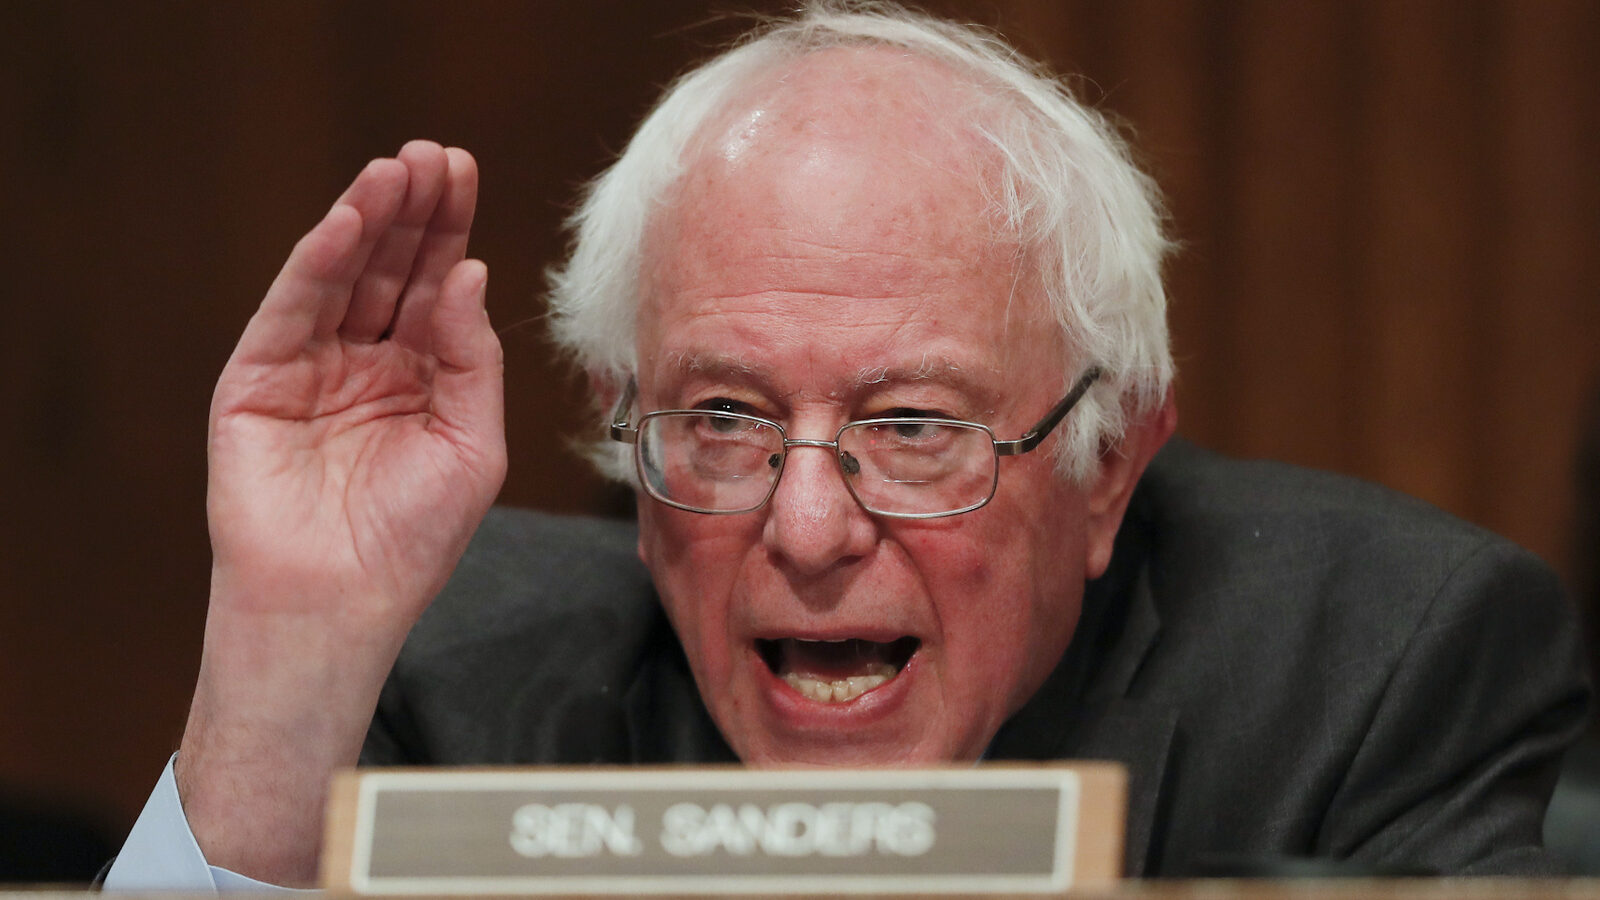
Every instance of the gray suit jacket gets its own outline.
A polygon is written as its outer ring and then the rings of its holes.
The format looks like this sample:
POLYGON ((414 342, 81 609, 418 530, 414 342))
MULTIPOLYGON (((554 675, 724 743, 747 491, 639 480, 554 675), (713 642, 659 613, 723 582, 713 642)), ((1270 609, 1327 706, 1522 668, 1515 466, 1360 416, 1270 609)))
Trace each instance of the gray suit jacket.
MULTIPOLYGON (((1123 761, 1131 772, 1127 872, 1138 875, 1193 874, 1228 856, 1325 856, 1378 867, 1470 873, 1546 871, 1539 830, 1561 751, 1580 730, 1588 699, 1572 612, 1547 567, 1509 543, 1410 499, 1349 479, 1274 464, 1231 462, 1178 442, 1157 456, 1133 498, 1108 574, 1089 584, 1078 634, 1048 683, 998 734, 988 753, 992 759, 1096 758, 1123 761)), ((700 701, 681 650, 656 601, 629 525, 497 509, 486 521, 450 585, 416 626, 383 693, 363 757, 368 764, 511 764, 717 762, 735 760, 700 701)))

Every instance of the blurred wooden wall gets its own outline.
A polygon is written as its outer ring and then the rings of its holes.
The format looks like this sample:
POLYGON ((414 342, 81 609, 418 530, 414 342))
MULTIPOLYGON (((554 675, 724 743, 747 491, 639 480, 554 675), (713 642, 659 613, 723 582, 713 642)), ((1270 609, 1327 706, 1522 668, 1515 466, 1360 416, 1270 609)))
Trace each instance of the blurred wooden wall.
MULTIPOLYGON (((556 228, 576 185, 618 150, 659 84, 739 28, 697 2, 238 2, 37 2, 0 5, 0 283, 4 501, 0 506, 0 787, 47 794, 95 812, 116 832, 127 827, 178 736, 198 656, 205 605, 204 436, 209 389, 236 336, 287 250, 366 160, 419 135, 470 147, 481 161, 484 193, 472 250, 491 264, 491 315, 505 329, 513 470, 503 500, 562 511, 602 510, 613 498, 566 449, 582 413, 579 385, 552 358, 539 326, 541 270, 562 246, 556 228)), ((928 6, 1002 28, 1025 49, 1083 77, 1082 94, 1130 122, 1143 158, 1167 189, 1183 251, 1170 271, 1183 433, 1214 448, 1343 470, 1385 482, 1510 535, 1570 573, 1593 559, 1570 548, 1572 460, 1580 416, 1600 374, 1600 5, 1588 0, 947 2, 928 6)))

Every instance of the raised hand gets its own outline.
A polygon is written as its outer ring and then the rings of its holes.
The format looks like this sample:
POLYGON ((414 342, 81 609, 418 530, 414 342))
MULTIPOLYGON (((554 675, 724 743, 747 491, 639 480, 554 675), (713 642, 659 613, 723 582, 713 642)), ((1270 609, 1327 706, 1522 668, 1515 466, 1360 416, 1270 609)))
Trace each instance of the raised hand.
POLYGON ((371 162, 320 223, 300 240, 242 337, 217 386, 211 412, 208 511, 214 558, 205 652, 177 766, 186 815, 210 863, 282 884, 314 878, 327 778, 336 767, 353 764, 383 680, 410 627, 442 585, 500 486, 505 471, 501 351, 484 310, 485 267, 464 257, 477 189, 477 168, 466 151, 413 141, 395 158, 371 162))

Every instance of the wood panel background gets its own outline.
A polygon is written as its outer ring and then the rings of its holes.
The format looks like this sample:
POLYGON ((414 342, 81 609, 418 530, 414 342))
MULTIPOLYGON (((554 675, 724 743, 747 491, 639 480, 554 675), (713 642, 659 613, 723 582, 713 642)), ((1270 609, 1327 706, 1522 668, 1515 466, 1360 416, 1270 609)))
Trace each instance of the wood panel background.
MULTIPOLYGON (((554 361, 539 327, 541 270, 561 246, 556 227, 576 185, 617 151, 659 84, 740 28, 701 3, 327 2, 38 2, 0 5, 0 249, 0 411, 4 416, 0 613, 0 790, 23 790, 88 809, 116 833, 127 827, 179 733, 198 658, 207 580, 203 445, 209 390, 235 338, 289 247, 367 159, 420 135, 472 148, 483 167, 483 197, 473 251, 491 264, 491 315, 506 331, 513 466, 503 501, 563 511, 605 510, 616 500, 564 446, 582 414, 578 383, 554 361)), ((1595 555, 1572 544, 1574 447, 1600 372, 1600 121, 1600 5, 1588 0, 1139 0, 1012 3, 946 0, 929 6, 994 26, 1062 71, 1081 73, 1083 95, 1129 121, 1144 159, 1166 188, 1184 250, 1170 271, 1183 434, 1234 454, 1275 457, 1375 478, 1514 537, 1576 580, 1595 555)))

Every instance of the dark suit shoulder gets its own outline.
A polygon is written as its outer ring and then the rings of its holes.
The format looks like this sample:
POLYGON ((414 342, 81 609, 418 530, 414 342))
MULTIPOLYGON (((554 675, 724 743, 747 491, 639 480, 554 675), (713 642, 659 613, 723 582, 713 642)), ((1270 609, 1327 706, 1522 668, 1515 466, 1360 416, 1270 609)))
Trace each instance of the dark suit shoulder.
POLYGON ((1270 521, 1289 518, 1323 517, 1350 526, 1363 525, 1388 532, 1472 542, 1503 540, 1491 532, 1446 513, 1421 500, 1354 477, 1272 461, 1233 459, 1182 441, 1174 441, 1155 458, 1140 486, 1146 502, 1158 502, 1163 516, 1185 520, 1210 518, 1218 525, 1246 526, 1251 519, 1270 521))
POLYGON ((1554 578, 1536 557, 1503 538, 1422 501, 1359 479, 1275 462, 1234 460, 1179 442, 1157 455, 1137 493, 1129 516, 1157 537, 1154 549, 1160 556, 1159 574, 1178 579, 1185 595, 1215 590, 1245 596, 1261 590, 1327 597, 1331 592, 1348 602, 1374 604, 1380 617, 1392 624, 1407 600, 1422 605, 1459 568, 1474 558, 1513 565, 1543 582, 1554 578))
MULTIPOLYGON (((1448 622, 1456 632, 1512 618, 1537 624, 1533 630, 1563 628, 1571 613, 1552 572, 1537 557, 1502 538, 1418 500, 1358 479, 1278 463, 1236 461, 1181 443, 1162 452, 1142 482, 1129 517, 1129 548, 1143 565, 1162 629, 1160 660, 1195 673, 1217 672, 1220 682, 1318 674, 1345 685, 1336 702, 1346 702, 1358 682, 1380 696, 1404 653, 1416 647, 1414 636, 1430 622, 1448 622)), ((1531 638, 1525 627, 1479 638, 1514 656, 1525 651, 1512 637, 1531 638)), ((1304 700, 1265 689, 1251 693, 1260 701, 1299 706, 1304 700)), ((1193 679, 1183 679, 1191 690, 1208 691, 1193 679)))
POLYGON ((441 764, 569 762, 611 758, 626 751, 620 699, 638 676, 643 660, 671 637, 647 572, 636 556, 633 524, 497 508, 487 516, 447 585, 415 625, 386 684, 363 757, 368 763, 441 764))
POLYGON ((587 517, 565 516, 497 506, 487 514, 446 586, 418 625, 419 636, 447 643, 457 638, 471 639, 486 630, 529 624, 540 617, 602 612, 608 615, 632 616, 654 607, 650 577, 636 554, 637 529, 633 523, 587 517))
POLYGON ((1172 829, 1165 848, 1171 863, 1243 846, 1461 871, 1522 870, 1513 856, 1536 846, 1540 806, 1552 759, 1581 717, 1583 700, 1571 611, 1547 565, 1514 544, 1413 498, 1355 479, 1276 463, 1235 461, 1180 443, 1157 456, 1130 508, 1126 546, 1144 574, 1160 629, 1130 692, 1178 710, 1180 751, 1171 778, 1189 785, 1173 811, 1208 823, 1199 830, 1172 829), (1466 809, 1494 810, 1474 820, 1466 809))

